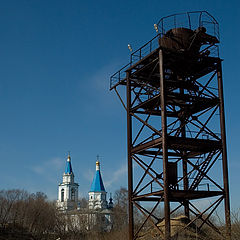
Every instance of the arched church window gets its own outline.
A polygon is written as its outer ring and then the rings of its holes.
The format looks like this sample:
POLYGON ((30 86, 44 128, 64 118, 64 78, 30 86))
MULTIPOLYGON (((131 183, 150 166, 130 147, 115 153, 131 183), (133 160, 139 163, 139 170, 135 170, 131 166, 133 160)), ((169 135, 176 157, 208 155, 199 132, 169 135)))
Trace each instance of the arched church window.
POLYGON ((62 189, 61 192, 61 202, 65 201, 64 200, 64 189, 62 189))
POLYGON ((75 189, 72 189, 71 192, 71 200, 75 201, 75 189))

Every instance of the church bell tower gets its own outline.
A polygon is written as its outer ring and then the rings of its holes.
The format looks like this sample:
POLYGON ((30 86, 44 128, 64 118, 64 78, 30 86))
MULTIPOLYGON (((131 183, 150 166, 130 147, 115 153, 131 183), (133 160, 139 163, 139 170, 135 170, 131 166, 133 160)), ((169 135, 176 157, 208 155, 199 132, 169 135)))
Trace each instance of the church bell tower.
POLYGON ((71 159, 70 154, 68 154, 65 171, 63 175, 63 181, 59 185, 58 195, 57 206, 60 210, 66 211, 73 210, 77 208, 78 200, 78 184, 74 182, 74 174, 72 170, 71 159))

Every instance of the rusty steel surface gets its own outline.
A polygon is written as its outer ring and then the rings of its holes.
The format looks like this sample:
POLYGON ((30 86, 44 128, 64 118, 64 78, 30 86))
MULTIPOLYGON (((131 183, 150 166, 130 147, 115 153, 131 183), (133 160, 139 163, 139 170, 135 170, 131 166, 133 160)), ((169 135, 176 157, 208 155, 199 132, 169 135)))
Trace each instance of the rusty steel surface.
POLYGON ((169 240, 176 236, 194 222, 198 231, 202 230, 203 226, 210 228, 222 239, 231 239, 230 207, 225 123, 221 59, 218 54, 219 33, 217 21, 206 11, 172 15, 161 19, 158 24, 159 32, 153 39, 131 54, 130 62, 112 76, 110 80, 110 89, 115 91, 127 113, 127 140, 128 162, 129 240, 140 239, 146 234, 153 231, 160 239, 169 240), (211 216, 219 207, 224 207, 226 230, 224 234, 211 220, 211 216), (178 211, 182 211, 190 224, 177 230, 171 231, 171 221, 178 211), (136 224, 133 217, 136 210, 144 217, 141 223, 136 224), (202 209, 198 205, 196 200, 209 199, 209 204, 202 209), (186 24, 178 26, 178 20, 182 17, 186 18, 186 24), (121 93, 121 86, 126 86, 126 94, 121 93), (193 15, 198 17, 196 22, 191 19, 193 15), (125 100, 122 95, 126 96, 125 100))
MULTIPOLYGON (((133 172, 132 168, 133 168, 131 152, 132 140, 132 118, 130 113, 131 105, 131 90, 130 75, 128 71, 127 73, 127 89, 126 87, 127 93, 127 135, 128 141, 127 139, 128 158, 128 191, 131 192, 133 191, 133 172)), ((133 228, 134 228, 133 209, 132 194, 128 194, 128 203, 129 225, 129 238, 132 239, 133 239, 134 235, 133 228)))

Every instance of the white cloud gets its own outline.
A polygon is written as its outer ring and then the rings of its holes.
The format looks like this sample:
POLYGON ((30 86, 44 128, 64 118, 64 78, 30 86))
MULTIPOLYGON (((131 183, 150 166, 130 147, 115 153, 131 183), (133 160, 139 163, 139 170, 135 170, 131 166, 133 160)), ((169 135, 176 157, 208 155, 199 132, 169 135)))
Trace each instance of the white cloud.
POLYGON ((88 171, 84 171, 83 174, 84 178, 90 182, 93 180, 94 172, 92 170, 88 169, 88 171))
POLYGON ((44 172, 44 168, 41 166, 33 166, 32 169, 35 173, 39 174, 43 174, 44 172))
POLYGON ((105 182, 105 186, 108 187, 112 185, 114 183, 118 181, 119 181, 120 177, 121 179, 122 177, 127 175, 127 164, 125 164, 123 165, 115 171, 116 172, 111 173, 111 179, 106 181, 105 182))
MULTIPOLYGON (((116 99, 112 90, 112 92, 109 91, 110 85, 110 79, 111 73, 114 73, 116 64, 112 63, 110 63, 97 70, 97 72, 94 72, 88 76, 84 79, 81 79, 81 81, 79 81, 79 88, 80 94, 79 94, 81 101, 81 106, 85 109, 90 111, 91 110, 92 111, 93 107, 98 112, 100 108, 103 112, 103 108, 107 110, 106 106, 110 107, 115 105, 117 101, 113 101, 113 95, 115 100, 116 99), (84 101, 82 101, 82 100, 84 96, 84 101), (89 88, 90 85, 90 90, 89 88)), ((108 110, 104 113, 109 113, 109 108, 108 110)))
POLYGON ((55 166, 57 169, 61 169, 63 166, 65 162, 63 161, 64 160, 58 157, 56 157, 51 159, 46 163, 50 166, 55 166))
POLYGON ((103 91, 104 93, 109 89, 110 85, 110 75, 115 72, 116 63, 110 63, 106 65, 101 67, 98 71, 93 73, 88 79, 88 82, 91 82, 92 87, 97 90, 103 91))
POLYGON ((31 167, 31 170, 35 173, 42 176, 48 180, 52 182, 56 182, 56 177, 55 179, 54 173, 58 172, 63 169, 64 163, 64 162, 61 158, 57 157, 54 157, 47 161, 42 161, 41 164, 36 165, 31 167), (51 169, 51 171, 48 170, 51 169))

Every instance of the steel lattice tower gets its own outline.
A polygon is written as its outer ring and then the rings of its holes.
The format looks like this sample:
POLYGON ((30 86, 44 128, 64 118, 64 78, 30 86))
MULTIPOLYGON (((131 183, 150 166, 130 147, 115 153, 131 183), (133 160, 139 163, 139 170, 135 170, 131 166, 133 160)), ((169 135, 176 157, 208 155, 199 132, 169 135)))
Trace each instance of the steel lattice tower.
POLYGON ((159 239, 176 239, 178 235, 193 224, 200 233, 204 225, 218 233, 219 239, 231 239, 230 208, 226 140, 223 91, 221 59, 218 52, 219 36, 218 22, 208 13, 203 11, 172 15, 161 19, 155 27, 157 34, 153 39, 131 54, 131 62, 121 69, 112 76, 110 89, 115 90, 127 113, 128 169, 129 213, 129 239, 141 239, 146 232, 155 232, 159 239), (219 206, 224 206, 226 231, 222 232, 211 222, 211 217, 219 206), (179 211, 183 212, 188 221, 185 226, 173 230, 170 223, 179 211), (134 207, 146 218, 139 226, 134 223, 134 207), (199 203, 203 198, 208 200, 203 210, 198 208, 199 203), (122 96, 120 86, 126 86, 126 101, 122 96), (157 208, 163 206, 163 215, 159 214, 157 208), (152 205, 149 210, 149 201, 152 205))

